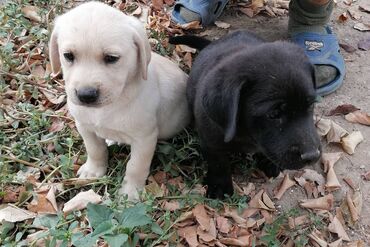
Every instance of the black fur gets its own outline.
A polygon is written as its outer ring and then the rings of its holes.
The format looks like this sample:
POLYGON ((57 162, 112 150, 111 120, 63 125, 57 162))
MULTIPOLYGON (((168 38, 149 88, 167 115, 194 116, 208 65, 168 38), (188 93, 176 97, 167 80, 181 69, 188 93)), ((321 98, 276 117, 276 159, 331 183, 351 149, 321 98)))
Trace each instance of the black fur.
POLYGON ((190 35, 176 41, 186 40, 186 44, 201 43, 192 47, 204 48, 197 57, 190 72, 187 91, 187 97, 194 114, 196 127, 200 137, 202 152, 208 163, 208 172, 207 177, 208 193, 209 197, 222 197, 233 192, 228 152, 242 152, 257 153, 260 168, 269 176, 277 176, 282 169, 297 169, 318 160, 320 156, 320 143, 313 121, 313 104, 316 98, 313 67, 301 48, 291 43, 282 41, 266 42, 253 34, 243 31, 237 31, 207 45, 207 41, 198 42, 203 38, 196 37, 192 43, 190 35))

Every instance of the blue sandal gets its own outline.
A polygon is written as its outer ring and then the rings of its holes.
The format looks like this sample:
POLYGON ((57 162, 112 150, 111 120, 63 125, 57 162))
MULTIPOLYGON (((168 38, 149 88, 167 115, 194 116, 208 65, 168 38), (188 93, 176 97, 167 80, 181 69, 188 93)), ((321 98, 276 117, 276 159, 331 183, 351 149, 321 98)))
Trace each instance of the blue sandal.
POLYGON ((180 0, 175 3, 172 13, 172 19, 177 23, 181 24, 185 24, 189 22, 183 18, 180 13, 180 8, 182 7, 196 13, 200 16, 202 25, 205 26, 212 24, 221 14, 226 5, 229 0, 180 0))
POLYGON ((291 40, 295 43, 304 48, 306 53, 313 65, 328 65, 333 67, 337 69, 337 77, 332 81, 316 89, 317 93, 321 96, 327 95, 333 92, 337 89, 342 85, 345 73, 345 65, 344 60, 341 54, 337 37, 333 33, 329 27, 326 26, 327 34, 314 33, 310 32, 303 32, 292 36, 291 40))

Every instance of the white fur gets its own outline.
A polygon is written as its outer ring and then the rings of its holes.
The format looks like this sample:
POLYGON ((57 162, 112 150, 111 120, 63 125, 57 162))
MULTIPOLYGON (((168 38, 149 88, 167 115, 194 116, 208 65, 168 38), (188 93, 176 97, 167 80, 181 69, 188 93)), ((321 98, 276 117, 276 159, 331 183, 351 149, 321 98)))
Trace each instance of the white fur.
POLYGON ((53 72, 56 73, 62 69, 66 87, 68 107, 76 122, 76 126, 84 141, 88 155, 87 162, 79 169, 78 174, 80 178, 95 177, 100 177, 106 174, 108 155, 105 139, 131 145, 131 157, 128 162, 120 193, 127 194, 129 199, 133 200, 138 199, 138 191, 142 189, 148 176, 151 162, 158 138, 170 138, 186 126, 189 120, 189 113, 185 94, 187 75, 179 69, 177 65, 167 59, 152 52, 144 29, 138 19, 130 17, 115 9, 102 3, 94 2, 88 2, 77 7, 57 18, 50 42, 50 56, 53 72), (76 90, 86 86, 99 88, 100 96, 96 105, 88 106, 81 103, 76 95, 76 90), (112 54, 121 57, 116 64, 104 64, 103 54, 112 54), (73 63, 68 62, 64 57, 64 52, 71 52, 76 56, 73 63))

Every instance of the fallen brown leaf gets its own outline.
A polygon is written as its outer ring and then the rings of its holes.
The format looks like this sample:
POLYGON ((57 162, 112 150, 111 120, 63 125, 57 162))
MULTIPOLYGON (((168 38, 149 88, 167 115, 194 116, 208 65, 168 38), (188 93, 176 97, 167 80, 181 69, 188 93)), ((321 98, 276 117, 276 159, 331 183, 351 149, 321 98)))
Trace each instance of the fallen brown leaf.
POLYGON ((291 229, 295 229, 295 228, 304 224, 306 224, 310 222, 308 215, 301 215, 303 216, 299 216, 295 218, 289 217, 288 220, 288 224, 290 228, 291 229))
POLYGON ((344 115, 348 114, 355 111, 359 110, 360 109, 351 104, 343 104, 338 106, 334 109, 331 110, 327 115, 327 116, 344 115))
POLYGON ((354 154, 356 148, 358 144, 360 144, 364 139, 360 131, 355 131, 350 134, 342 138, 341 143, 343 148, 346 153, 350 154, 354 154))
POLYGON ((350 122, 355 123, 359 123, 361 124, 370 126, 370 115, 365 112, 359 111, 359 110, 350 113, 346 115, 345 114, 345 119, 350 122))
POLYGON ((135 11, 130 14, 137 17, 139 17, 142 13, 142 9, 139 5, 135 10, 135 11))
POLYGON ((357 222, 359 219, 359 214, 350 195, 347 191, 346 198, 346 200, 353 222, 357 222))
MULTIPOLYGON (((33 212, 41 214, 45 213, 46 214, 56 214, 57 212, 57 207, 54 208, 53 204, 52 203, 47 199, 47 195, 44 193, 39 193, 35 195, 33 199, 27 207, 27 209, 33 212)), ((55 200, 55 194, 54 196, 54 200, 55 200)), ((56 202, 54 201, 52 202, 54 203, 55 202, 56 205, 56 202)), ((48 196, 51 197, 53 196, 48 196)))
POLYGON ((172 212, 178 210, 180 207, 180 205, 178 201, 174 201, 168 202, 169 201, 164 201, 162 208, 164 209, 172 212))
POLYGON ((338 247, 342 246, 342 240, 340 237, 339 239, 333 242, 328 244, 328 247, 338 247))
POLYGON ((347 52, 350 53, 352 53, 356 51, 356 48, 348 44, 343 43, 339 43, 339 46, 347 52))
POLYGON ((199 21, 194 21, 184 24, 179 25, 179 27, 185 30, 200 29, 202 28, 199 21))
POLYGON ((231 225, 228 220, 227 218, 221 216, 217 216, 216 219, 216 224, 217 228, 221 233, 225 233, 225 234, 229 233, 231 226, 231 225))
POLYGON ((301 207, 312 209, 323 210, 331 210, 334 204, 334 198, 332 194, 328 194, 328 195, 315 199, 310 199, 302 200, 300 204, 301 207))
POLYGON ((367 51, 370 50, 370 37, 363 39, 358 42, 358 48, 361 50, 367 51))
POLYGON ((338 237, 346 241, 350 241, 350 239, 345 230, 343 226, 339 220, 338 221, 337 217, 334 217, 330 224, 329 223, 328 229, 330 232, 335 233, 339 236, 338 237))
POLYGON ((276 193, 274 198, 280 200, 284 193, 291 187, 295 185, 295 182, 293 181, 289 178, 289 174, 286 174, 279 188, 276 193))
POLYGON ((317 131, 320 136, 326 136, 330 130, 331 128, 331 122, 333 122, 329 119, 326 119, 315 116, 314 118, 315 124, 317 131))
POLYGON ((38 7, 34 6, 26 6, 21 9, 21 10, 25 17, 31 20, 31 21, 40 22, 42 21, 42 19, 40 15, 39 16, 40 10, 38 7))
POLYGON ((358 22, 360 23, 356 23, 354 26, 354 29, 358 30, 362 32, 370 31, 370 24, 364 23, 358 22))
POLYGON ((344 22, 348 20, 348 17, 347 12, 343 12, 338 18, 338 19, 340 22, 344 22))
POLYGON ((199 243, 197 239, 197 227, 195 226, 188 226, 190 227, 181 228, 177 230, 178 235, 181 237, 185 238, 186 242, 188 243, 190 247, 196 247, 200 244, 199 243))
POLYGON ((241 236, 235 239, 236 238, 222 238, 221 237, 220 242, 228 246, 232 245, 235 246, 243 246, 243 247, 247 246, 251 246, 251 235, 247 235, 245 236, 241 236))
POLYGON ((227 23, 219 21, 215 21, 215 25, 220 28, 227 29, 231 26, 229 23, 227 23))
POLYGON ((330 143, 340 143, 343 137, 347 136, 348 135, 348 131, 343 128, 336 123, 332 121, 331 123, 331 127, 328 133, 327 134, 327 142, 330 143))
POLYGON ((361 175, 362 178, 367 181, 370 181, 370 170, 361 175))
POLYGON ((152 1, 152 5, 155 10, 162 10, 164 2, 162 1, 164 0, 152 0, 151 3, 152 1))
POLYGON ((363 5, 362 3, 359 7, 359 11, 360 10, 364 12, 370 13, 370 4, 363 3, 363 5))
POLYGON ((199 224, 202 230, 207 231, 209 231, 210 227, 210 218, 207 214, 206 209, 205 211, 204 205, 200 204, 199 204, 195 206, 195 207, 192 211, 194 216, 199 224))
POLYGON ((7 207, 0 209, 0 222, 2 222, 4 220, 8 222, 21 222, 26 220, 29 219, 35 218, 37 214, 33 213, 33 212, 22 209, 17 207, 13 205, 8 205, 7 207))
POLYGON ((334 168, 334 164, 341 158, 343 153, 342 152, 339 152, 335 153, 323 153, 321 158, 321 162, 322 162, 324 166, 324 170, 327 174, 327 180, 325 186, 328 191, 333 191, 339 189, 341 186, 335 173, 334 168))

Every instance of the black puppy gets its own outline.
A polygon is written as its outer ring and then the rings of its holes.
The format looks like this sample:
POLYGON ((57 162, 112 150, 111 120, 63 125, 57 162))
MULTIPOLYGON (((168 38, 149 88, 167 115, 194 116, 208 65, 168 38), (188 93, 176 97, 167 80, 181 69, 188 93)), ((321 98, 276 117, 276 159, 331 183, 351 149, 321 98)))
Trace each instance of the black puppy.
POLYGON ((268 176, 277 176, 282 169, 298 169, 319 159, 321 150, 320 143, 313 121, 313 106, 316 98, 314 76, 314 69, 301 48, 291 43, 282 41, 266 42, 251 33, 244 31, 237 31, 212 42, 205 39, 193 36, 180 36, 171 38, 169 43, 182 44, 201 50, 192 67, 188 82, 187 95, 190 106, 194 113, 195 123, 200 139, 202 152, 208 163, 208 170, 206 182, 208 186, 208 195, 214 198, 233 193, 231 170, 228 160, 228 152, 245 152, 257 154, 259 167, 268 176))

